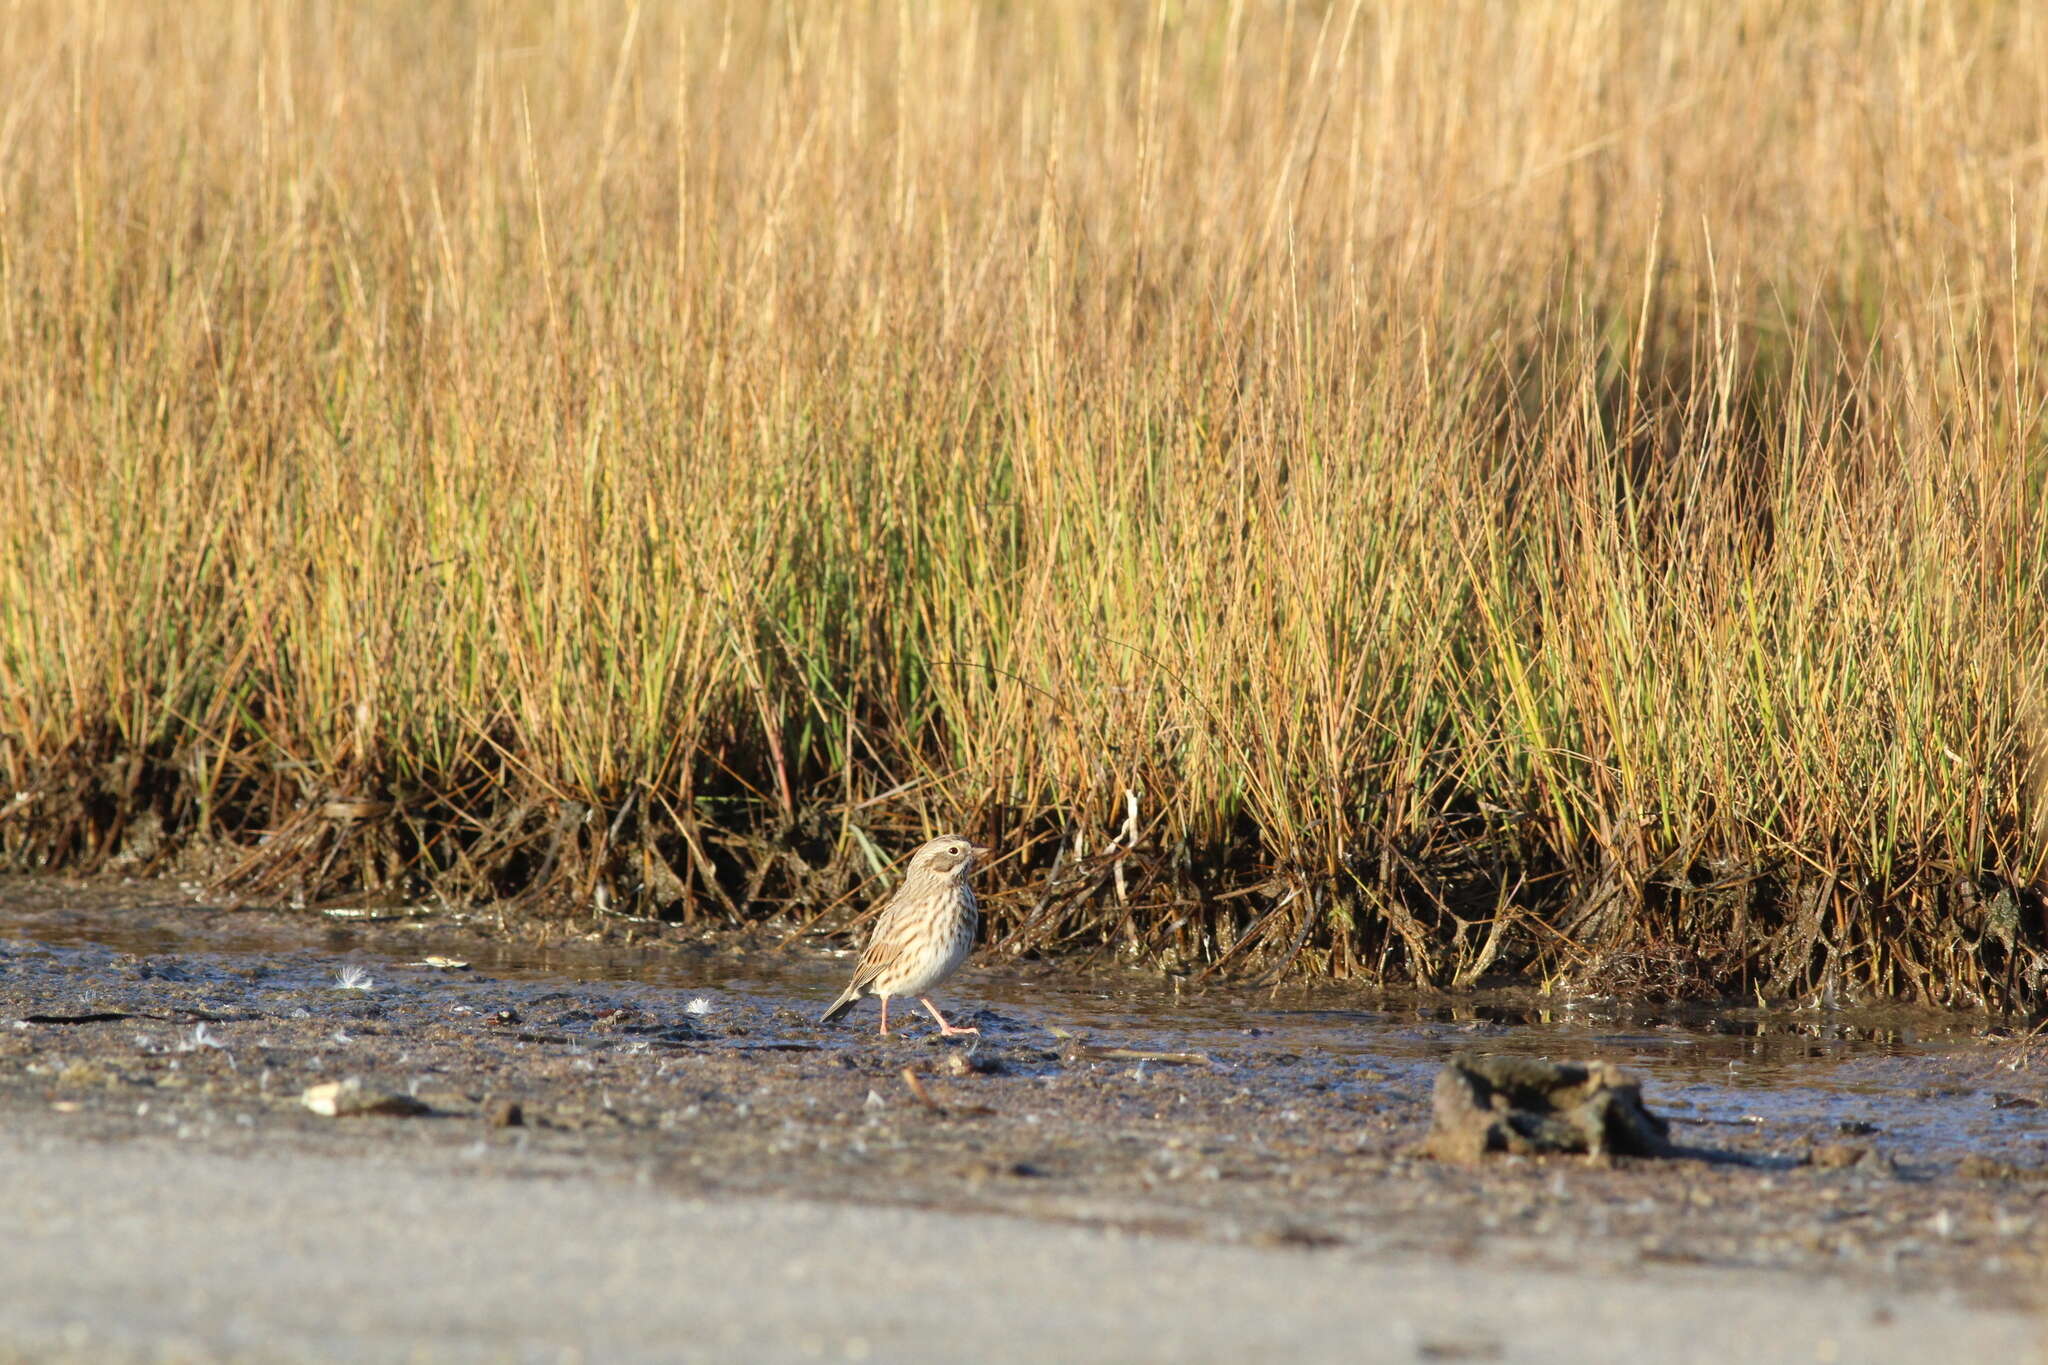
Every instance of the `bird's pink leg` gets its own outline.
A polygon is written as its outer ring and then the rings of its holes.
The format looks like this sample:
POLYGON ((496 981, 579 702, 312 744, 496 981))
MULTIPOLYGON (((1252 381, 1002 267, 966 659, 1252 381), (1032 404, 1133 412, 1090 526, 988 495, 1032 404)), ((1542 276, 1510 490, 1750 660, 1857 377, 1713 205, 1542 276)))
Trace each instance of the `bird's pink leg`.
POLYGON ((920 1001, 938 1023, 940 1027, 941 1036, 953 1036, 979 1033, 978 1027, 957 1027, 950 1025, 928 997, 919 997, 920 1001))
POLYGON ((888 1026, 888 996, 884 995, 879 997, 881 1010, 880 1033, 883 1037, 889 1034, 888 1026))

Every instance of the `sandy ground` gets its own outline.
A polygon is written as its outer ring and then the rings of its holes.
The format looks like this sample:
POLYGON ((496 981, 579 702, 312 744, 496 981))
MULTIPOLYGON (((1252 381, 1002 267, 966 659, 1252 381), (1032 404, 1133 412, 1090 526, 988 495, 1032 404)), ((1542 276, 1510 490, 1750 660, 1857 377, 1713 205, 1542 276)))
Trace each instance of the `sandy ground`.
MULTIPOLYGON (((180 951, 220 921, 179 921, 136 950, 19 941, 0 945, 0 1189, 0 1358, 100 1360, 1019 1359, 1757 1359, 2028 1359, 2044 1339, 2034 1316, 2048 1281, 2047 1072, 2006 1045, 1829 1061, 1809 1086, 1748 1091, 1681 1077, 1648 1087, 1688 1141, 1732 1160, 1497 1160, 1469 1169, 1417 1158, 1431 1076, 1449 1042, 1407 1027, 1338 1047, 1350 1033, 1241 1028, 1237 1002, 1165 1021, 1128 1013, 1116 1034, 1071 1025, 1081 1007, 1046 984, 1034 1008, 960 1006, 980 1041, 874 1036, 871 1007, 853 1028, 819 1029, 807 1011, 845 964, 814 955, 786 980, 748 990, 508 977, 431 967, 280 934, 266 951, 180 951), (307 1088, 347 1078, 425 1109, 417 1115, 326 1118, 304 1106, 307 1088)), ((1457 1045, 1525 1049, 1560 1040, 1480 1028, 1457 1045)), ((676 949, 675 976, 729 981, 735 969, 676 949)))
POLYGON ((0 1146, 0 1181, 17 1194, 0 1207, 0 1357, 41 1361, 810 1361, 1203 1361, 1290 1360, 2025 1361, 2041 1342, 2038 1324, 2019 1312, 1978 1310, 1942 1294, 1904 1296, 1763 1274, 1659 1267, 1593 1276, 1424 1256, 1246 1245, 1000 1216, 737 1196, 693 1197, 628 1177, 536 1177, 492 1171, 488 1161, 408 1152, 372 1157, 226 1156, 162 1141, 105 1145, 58 1141, 0 1146))

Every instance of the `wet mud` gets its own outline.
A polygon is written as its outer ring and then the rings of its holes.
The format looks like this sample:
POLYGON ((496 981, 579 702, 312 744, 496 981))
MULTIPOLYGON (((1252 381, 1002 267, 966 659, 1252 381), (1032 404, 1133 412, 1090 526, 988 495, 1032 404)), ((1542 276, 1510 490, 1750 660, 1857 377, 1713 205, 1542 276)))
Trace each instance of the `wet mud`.
POLYGON ((374 1154, 461 1170, 592 1172, 692 1192, 729 1191, 998 1212, 1182 1236, 1385 1254, 1424 1253, 1618 1273, 1652 1262, 1781 1269, 1998 1303, 2037 1303, 2048 1267, 2048 1049, 1983 1017, 1907 1012, 1645 1011, 1620 1002, 1497 995, 1454 999, 1309 989, 1205 989, 1122 973, 1079 974, 1056 963, 979 961, 947 985, 939 1003, 981 1037, 944 1040, 920 1013, 896 1037, 877 1037, 872 1004, 832 1028, 815 1023, 853 961, 826 940, 782 944, 770 933, 680 944, 626 925, 546 943, 511 941, 486 923, 207 909, 155 887, 119 890, 0 880, 0 1125, 39 1139, 178 1141, 224 1151, 374 1154), (1495 1156, 1464 1166, 1421 1156, 1437 1072, 1459 1053, 1612 1063, 1635 1074, 1680 1157, 1495 1156), (354 1080, 348 1093, 410 1100, 383 1113, 331 1118, 306 1106, 307 1090, 354 1080))

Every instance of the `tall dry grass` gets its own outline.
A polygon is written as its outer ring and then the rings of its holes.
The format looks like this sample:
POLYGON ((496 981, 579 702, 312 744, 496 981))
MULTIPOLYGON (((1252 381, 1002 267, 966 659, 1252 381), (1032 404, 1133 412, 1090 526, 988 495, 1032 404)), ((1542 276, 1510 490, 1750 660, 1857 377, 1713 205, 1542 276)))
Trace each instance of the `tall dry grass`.
POLYGON ((1967 1001, 2039 996, 2044 836, 2035 790, 2048 610, 2043 481, 2048 12, 2004 3, 1155 4, 296 4, 25 1, 0 12, 0 767, 0 845, 14 862, 146 865, 206 843, 234 886, 281 896, 367 883, 687 917, 792 900, 832 916, 917 832, 961 824, 1002 839, 996 939, 1449 982, 1511 967, 1660 990, 1868 991, 1967 1001))

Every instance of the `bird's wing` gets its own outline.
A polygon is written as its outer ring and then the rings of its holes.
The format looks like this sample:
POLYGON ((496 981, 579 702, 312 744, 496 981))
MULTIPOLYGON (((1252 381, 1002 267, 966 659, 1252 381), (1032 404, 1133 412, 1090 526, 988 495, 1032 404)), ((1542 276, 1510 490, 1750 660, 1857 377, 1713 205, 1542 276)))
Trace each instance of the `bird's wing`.
POLYGON ((874 981, 894 955, 893 928, 900 915, 904 897, 898 894, 886 905, 876 921, 865 948, 858 961, 849 987, 850 991, 864 990, 874 981))

